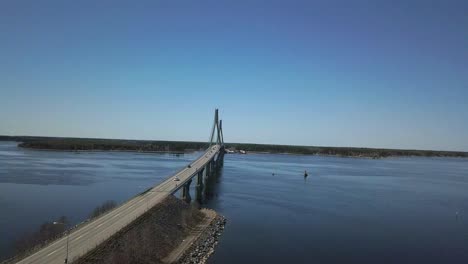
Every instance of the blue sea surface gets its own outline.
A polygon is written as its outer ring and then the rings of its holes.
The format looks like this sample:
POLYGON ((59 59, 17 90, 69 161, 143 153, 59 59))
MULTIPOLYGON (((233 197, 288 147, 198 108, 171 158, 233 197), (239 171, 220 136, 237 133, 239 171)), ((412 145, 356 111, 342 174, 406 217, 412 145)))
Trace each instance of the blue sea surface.
MULTIPOLYGON (((421 263, 468 263, 468 159, 448 158, 396 158, 378 159, 262 154, 229 154, 209 196, 206 206, 214 209, 227 217, 228 222, 210 263, 421 263), (306 179, 303 175, 305 170, 310 174, 306 179)), ((23 234, 37 230, 41 223, 54 220, 65 214, 74 224, 85 220, 93 209, 108 199, 121 203, 163 180, 198 157, 202 153, 193 153, 178 156, 171 154, 117 152, 79 152, 39 151, 18 148, 16 142, 0 142, 0 257, 5 258, 13 253, 15 240, 23 234)))

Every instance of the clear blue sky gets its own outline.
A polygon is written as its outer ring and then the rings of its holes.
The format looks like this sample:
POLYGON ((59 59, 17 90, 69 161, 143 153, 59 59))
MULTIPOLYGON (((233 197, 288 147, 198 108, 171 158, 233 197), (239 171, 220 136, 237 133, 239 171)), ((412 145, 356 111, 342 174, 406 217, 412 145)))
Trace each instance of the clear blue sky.
POLYGON ((214 108, 220 108, 226 141, 310 145, 464 150, 468 152, 468 1, 462 1, 238 1, 0 1, 0 134, 206 141, 209 136, 214 108))

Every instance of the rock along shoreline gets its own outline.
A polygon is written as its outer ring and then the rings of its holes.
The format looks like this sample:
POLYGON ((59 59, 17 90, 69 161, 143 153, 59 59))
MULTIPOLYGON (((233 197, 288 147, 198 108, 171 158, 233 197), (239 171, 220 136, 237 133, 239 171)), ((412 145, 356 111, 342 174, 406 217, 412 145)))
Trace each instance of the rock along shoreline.
POLYGON ((213 253, 221 235, 224 230, 226 223, 226 218, 218 214, 212 221, 208 227, 203 232, 194 243, 190 246, 176 263, 179 264, 204 264, 213 253))

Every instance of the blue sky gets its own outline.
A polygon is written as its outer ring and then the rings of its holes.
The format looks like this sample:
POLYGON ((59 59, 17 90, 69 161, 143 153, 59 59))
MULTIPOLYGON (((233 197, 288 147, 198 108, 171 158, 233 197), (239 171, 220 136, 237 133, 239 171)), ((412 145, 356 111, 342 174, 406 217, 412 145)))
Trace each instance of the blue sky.
POLYGON ((206 141, 209 137, 214 108, 220 108, 226 141, 310 145, 468 150, 468 2, 464 1, 425 1, 0 1, 0 134, 206 141))

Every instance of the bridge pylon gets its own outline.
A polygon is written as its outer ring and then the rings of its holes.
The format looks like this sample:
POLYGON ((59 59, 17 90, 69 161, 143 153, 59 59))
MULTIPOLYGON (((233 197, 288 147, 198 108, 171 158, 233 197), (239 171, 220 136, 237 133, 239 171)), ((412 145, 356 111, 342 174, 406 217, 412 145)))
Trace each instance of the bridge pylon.
POLYGON ((218 109, 215 109, 215 115, 213 124, 211 132, 210 141, 210 146, 212 146, 214 142, 222 147, 224 146, 224 141, 222 131, 222 120, 219 120, 219 116, 218 109), (216 136, 216 140, 215 142, 213 141, 215 138, 215 134, 216 136), (215 133, 216 131, 216 135, 215 133))

